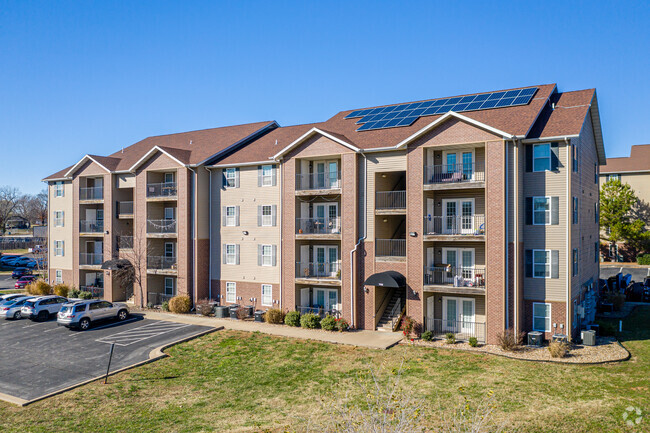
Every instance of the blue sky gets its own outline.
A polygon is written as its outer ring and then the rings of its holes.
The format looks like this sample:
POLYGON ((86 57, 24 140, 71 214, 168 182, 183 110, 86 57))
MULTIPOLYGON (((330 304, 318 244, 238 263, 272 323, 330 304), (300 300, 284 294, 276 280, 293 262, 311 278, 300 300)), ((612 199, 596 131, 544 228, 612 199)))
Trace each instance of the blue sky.
POLYGON ((148 136, 264 120, 277 120, 282 126, 325 120, 340 110, 535 84, 558 83, 560 91, 597 87, 607 156, 627 156, 631 145, 650 143, 650 89, 647 78, 650 67, 650 9, 644 2, 556 1, 533 2, 353 1, 334 2, 100 1, 0 1, 0 182, 33 194, 43 188, 40 179, 78 161, 85 153, 108 154, 148 136))

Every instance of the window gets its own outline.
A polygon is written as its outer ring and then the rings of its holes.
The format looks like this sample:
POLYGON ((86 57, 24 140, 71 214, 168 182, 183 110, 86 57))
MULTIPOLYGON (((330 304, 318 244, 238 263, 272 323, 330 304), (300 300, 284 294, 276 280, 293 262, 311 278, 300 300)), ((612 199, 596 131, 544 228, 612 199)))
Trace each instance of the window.
POLYGON ((533 303, 533 331, 550 332, 551 330, 551 304, 545 303, 533 303))
POLYGON ((53 223, 55 227, 63 227, 64 225, 64 212, 62 211, 54 211, 54 219, 53 223))
POLYGON ((262 286, 262 305, 267 306, 271 306, 272 304, 272 285, 264 284, 262 286))
POLYGON ((599 258, 600 254, 599 253, 599 242, 595 242, 594 245, 594 257, 595 263, 599 263, 599 258))
POLYGON ((262 216, 261 226, 271 226, 273 225, 272 210, 272 206, 270 205, 263 205, 261 210, 262 216))
POLYGON ((62 272, 62 270, 56 270, 55 273, 55 282, 56 284, 60 284, 63 283, 62 272))
POLYGON ((234 282, 227 282, 226 285, 226 302, 231 303, 235 303, 236 301, 236 283, 234 282))
POLYGON ((236 168, 228 168, 224 171, 225 183, 225 187, 228 188, 233 188, 237 187, 237 172, 236 168))
POLYGON ((270 245, 262 245, 261 248, 261 265, 264 266, 273 266, 273 255, 272 246, 270 245))
POLYGON ((271 165, 263 165, 262 167, 261 180, 261 186, 272 186, 273 184, 273 166, 271 165))
POLYGON ((237 249, 235 244, 226 244, 225 247, 225 264, 233 264, 231 265, 237 264, 237 249))
POLYGON ((579 258, 578 249, 574 247, 573 251, 572 260, 573 258, 572 275, 574 276, 578 275, 578 268, 579 258))
POLYGON ((533 250, 533 278, 551 278, 551 254, 550 250, 533 250))
POLYGON ((573 170, 574 172, 578 172, 578 148, 574 142, 572 145, 572 164, 573 170))
POLYGON ((175 290, 174 278, 168 277, 165 278, 164 292, 165 296, 170 297, 172 297, 176 295, 175 290))
POLYGON ((546 143, 542 144, 537 144, 533 145, 533 171, 538 172, 551 170, 551 147, 550 143, 546 143))
POLYGON ((54 186, 55 190, 55 197, 64 197, 64 186, 62 181, 57 181, 54 186))
POLYGON ((55 240, 54 243, 54 255, 57 256, 64 256, 64 241, 59 241, 55 240))
POLYGON ((551 197, 533 197, 533 225, 547 225, 551 224, 551 197))
POLYGON ((164 176, 164 183, 174 183, 174 173, 165 173, 164 176))
POLYGON ((611 181, 620 181, 620 175, 618 174, 611 174, 606 176, 608 177, 606 178, 608 182, 611 181))
POLYGON ((598 201, 594 203, 594 209, 595 223, 599 223, 599 203, 598 201))
POLYGON ((596 162, 594 165, 594 181, 597 185, 598 181, 598 173, 599 175, 598 165, 596 162))
POLYGON ((225 226, 236 226, 236 207, 234 206, 226 206, 226 221, 225 226))
POLYGON ((573 210, 572 215, 573 215, 572 219, 573 224, 578 224, 578 199, 577 197, 573 197, 573 210))

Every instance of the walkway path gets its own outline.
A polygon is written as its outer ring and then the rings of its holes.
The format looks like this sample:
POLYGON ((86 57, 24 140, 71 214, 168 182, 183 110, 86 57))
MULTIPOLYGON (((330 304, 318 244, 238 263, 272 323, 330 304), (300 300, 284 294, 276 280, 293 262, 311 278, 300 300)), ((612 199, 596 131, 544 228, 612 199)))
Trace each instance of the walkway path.
POLYGON ((195 315, 182 315, 167 313, 144 311, 145 317, 149 319, 170 321, 189 324, 218 327, 222 326, 226 329, 261 333, 285 337, 321 341, 330 343, 351 345, 361 347, 385 350, 397 344, 403 338, 401 333, 380 332, 363 330, 339 333, 320 330, 314 330, 255 322, 227 319, 220 319, 195 315))

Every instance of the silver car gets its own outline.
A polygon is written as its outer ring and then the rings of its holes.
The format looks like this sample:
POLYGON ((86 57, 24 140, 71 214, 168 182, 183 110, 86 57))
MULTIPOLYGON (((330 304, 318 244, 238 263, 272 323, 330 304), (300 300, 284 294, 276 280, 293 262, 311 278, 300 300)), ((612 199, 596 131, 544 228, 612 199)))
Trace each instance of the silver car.
POLYGON ((0 303, 11 300, 16 299, 22 297, 27 297, 23 294, 19 293, 14 293, 16 294, 7 294, 0 296, 0 303))
POLYGON ((9 300, 5 300, 0 303, 0 318, 11 319, 17 320, 22 318, 21 309, 24 304, 24 302, 31 298, 31 296, 25 296, 23 295, 18 297, 14 297, 9 300))
POLYGON ((100 321, 114 319, 122 321, 128 318, 129 314, 129 310, 127 305, 123 303, 113 303, 103 300, 85 300, 81 301, 70 302, 63 305, 57 316, 57 323, 68 328, 77 328, 81 330, 86 330, 90 328, 91 324, 100 321))
POLYGON ((56 314, 60 309, 62 305, 69 301, 65 298, 54 295, 48 295, 46 296, 34 297, 27 300, 25 302, 21 309, 21 315, 32 320, 47 320, 52 315, 56 314))

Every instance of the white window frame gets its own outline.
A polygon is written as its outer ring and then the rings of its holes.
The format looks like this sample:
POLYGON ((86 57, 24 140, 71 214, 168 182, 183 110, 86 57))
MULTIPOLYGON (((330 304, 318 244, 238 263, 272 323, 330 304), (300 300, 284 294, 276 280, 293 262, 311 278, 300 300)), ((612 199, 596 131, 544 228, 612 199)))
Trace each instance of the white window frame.
POLYGON ((60 257, 64 256, 64 241, 60 240, 54 240, 54 256, 60 256, 60 257))
MULTIPOLYGON (((534 196, 533 199, 532 209, 533 215, 533 225, 551 225, 552 213, 552 201, 550 196, 534 196), (540 211, 535 210, 535 202, 539 199, 543 199, 547 201, 548 205, 548 210, 540 211), (543 213, 548 216, 548 222, 540 223, 536 222, 536 213, 543 213)), ((544 219, 546 222, 546 217, 544 219)))
POLYGON ((64 197, 64 185, 62 181, 56 181, 55 184, 55 192, 54 196, 58 198, 59 197, 64 197))
POLYGON ((552 312, 552 305, 549 303, 533 302, 532 321, 532 327, 534 331, 547 332, 551 332, 552 312), (540 316, 535 314, 535 310, 537 305, 542 305, 547 307, 548 316, 540 316), (545 329, 540 329, 535 326, 536 319, 538 319, 543 317, 545 325, 545 329))
POLYGON ((273 205, 262 205, 261 208, 261 226, 265 227, 269 227, 273 226, 273 205), (268 209, 268 215, 265 214, 265 211, 267 207, 268 209))
POLYGON ((262 266, 273 266, 273 249, 272 245, 268 244, 263 244, 261 247, 261 260, 262 266), (265 253, 265 249, 267 253, 266 255, 265 253))
POLYGON ((173 277, 165 277, 164 282, 164 295, 167 296, 172 296, 172 297, 176 295, 176 285, 173 277), (171 291, 168 291, 169 285, 168 287, 168 282, 171 282, 171 291))
POLYGON ((551 278, 552 271, 551 266, 552 268, 552 255, 551 250, 541 249, 533 249, 533 256, 532 260, 533 272, 533 278, 546 279, 551 278), (546 257, 548 261, 544 262, 536 262, 536 252, 544 252, 546 257), (535 271, 537 266, 545 266, 545 276, 537 276, 535 271))
POLYGON ((615 180, 620 181, 620 175, 618 174, 608 174, 606 180, 608 183, 611 180, 615 180))
POLYGON ((573 207, 572 210, 572 223, 574 224, 578 224, 579 220, 579 202, 578 197, 574 196, 572 200, 573 207))
POLYGON ((166 184, 175 183, 175 176, 174 172, 167 172, 163 174, 163 178, 164 182, 162 183, 166 184), (168 181, 166 177, 171 176, 171 180, 168 181))
POLYGON ((226 206, 226 226, 228 227, 232 227, 236 226, 236 206, 226 206), (229 213, 232 209, 232 215, 229 215, 229 213))
POLYGON ((54 219, 53 223, 54 227, 64 227, 64 211, 54 211, 54 219))
POLYGON ((532 166, 533 172, 541 172, 550 171, 552 166, 552 151, 550 143, 542 143, 538 144, 533 144, 533 157, 532 166), (541 169, 537 169, 535 164, 536 160, 544 160, 544 158, 548 160, 547 168, 541 169), (548 156, 543 156, 539 157, 535 155, 535 150, 544 147, 548 147, 548 156))
POLYGON ((55 270, 55 282, 56 284, 60 284, 63 283, 62 270, 55 270))
POLYGON ((237 261, 236 244, 226 244, 226 264, 229 265, 236 265, 237 261), (232 246, 232 252, 229 252, 229 250, 232 246))
POLYGON ((262 187, 263 187, 273 186, 273 165, 271 164, 266 164, 268 165, 263 165, 261 166, 262 174, 261 173, 262 181, 262 187), (268 174, 264 173, 268 170, 268 174))
POLYGON ((224 176, 226 180, 226 183, 225 187, 228 188, 235 188, 236 186, 236 179, 237 173, 236 168, 226 168, 224 171, 224 176))
POLYGON ((236 283, 234 282, 226 282, 226 293, 225 297, 227 303, 235 303, 236 301, 236 283))
POLYGON ((261 304, 264 306, 271 306, 273 305, 272 294, 272 285, 270 284, 262 284, 261 287, 261 304), (266 294, 265 291, 269 291, 266 294))

